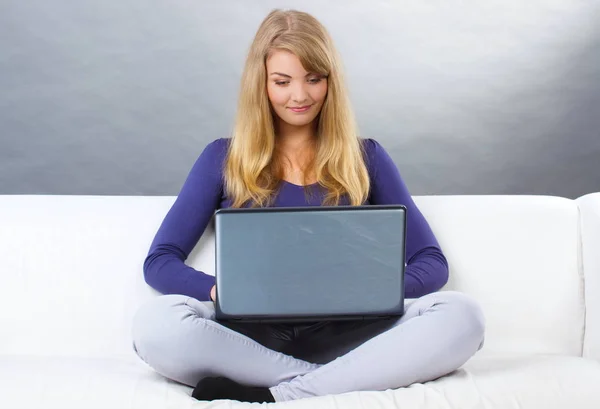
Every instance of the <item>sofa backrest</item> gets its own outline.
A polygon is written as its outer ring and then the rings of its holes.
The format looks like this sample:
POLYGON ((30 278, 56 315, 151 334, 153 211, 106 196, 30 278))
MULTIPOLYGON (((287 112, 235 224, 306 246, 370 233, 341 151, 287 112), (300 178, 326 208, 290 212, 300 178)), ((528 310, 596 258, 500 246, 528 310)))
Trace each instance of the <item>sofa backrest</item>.
MULTIPOLYGON (((131 348, 130 325, 133 314, 142 303, 158 294, 147 286, 143 279, 142 264, 157 229, 175 197, 42 196, 0 196, 0 292, 0 319, 3 335, 0 339, 0 354, 72 355, 95 356, 134 356, 131 348)), ((555 197, 507 196, 433 196, 414 198, 429 221, 450 263, 451 280, 445 288, 464 291, 480 301, 487 317, 487 340, 481 354, 536 353, 581 355, 585 312, 580 254, 578 207, 574 201, 555 197)), ((188 264, 211 274, 214 270, 213 229, 209 228, 188 259, 188 264)))
POLYGON ((450 263, 450 279, 446 288, 459 290, 475 297, 483 306, 487 321, 485 349, 480 354, 554 354, 581 355, 585 327, 584 323, 585 313, 584 283, 582 271, 579 214, 577 203, 564 197, 524 196, 455 196, 418 198, 418 205, 429 221, 450 263))

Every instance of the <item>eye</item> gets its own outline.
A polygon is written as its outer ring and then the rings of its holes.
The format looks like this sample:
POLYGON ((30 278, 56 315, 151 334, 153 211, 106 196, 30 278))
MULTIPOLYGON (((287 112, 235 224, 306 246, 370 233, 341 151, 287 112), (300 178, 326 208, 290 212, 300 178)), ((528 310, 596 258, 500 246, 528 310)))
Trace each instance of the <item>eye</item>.
POLYGON ((313 84, 317 84, 317 83, 321 82, 322 78, 320 77, 315 77, 310 79, 309 78, 309 83, 313 84))
POLYGON ((288 81, 275 81, 275 84, 279 86, 283 86, 288 84, 288 81))

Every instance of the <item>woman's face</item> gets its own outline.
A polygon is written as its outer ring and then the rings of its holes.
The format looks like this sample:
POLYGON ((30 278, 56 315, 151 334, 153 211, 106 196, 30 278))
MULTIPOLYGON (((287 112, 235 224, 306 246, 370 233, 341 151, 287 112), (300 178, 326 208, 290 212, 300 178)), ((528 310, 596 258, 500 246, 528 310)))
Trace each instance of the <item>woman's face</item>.
POLYGON ((268 58, 266 62, 267 78, 267 94, 273 109, 279 118, 286 123, 293 126, 304 126, 313 122, 319 113, 326 96, 328 87, 326 76, 306 72, 297 56, 287 51, 281 50, 275 50, 268 58))

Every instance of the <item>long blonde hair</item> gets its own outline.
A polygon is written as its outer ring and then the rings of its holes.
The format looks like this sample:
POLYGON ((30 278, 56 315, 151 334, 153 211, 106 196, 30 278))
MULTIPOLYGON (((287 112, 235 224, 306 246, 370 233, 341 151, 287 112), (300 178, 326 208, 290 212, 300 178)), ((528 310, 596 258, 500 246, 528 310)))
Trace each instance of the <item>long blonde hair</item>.
POLYGON ((267 93, 266 60, 272 50, 286 50, 296 55, 307 71, 327 76, 328 92, 320 113, 317 118, 315 153, 311 165, 318 184, 327 190, 323 205, 338 205, 342 196, 347 195, 351 205, 360 205, 367 199, 370 186, 369 177, 363 156, 363 149, 343 78, 340 58, 326 29, 312 15, 294 10, 284 11, 276 9, 269 13, 260 26, 250 48, 242 75, 237 114, 224 170, 225 188, 226 194, 231 198, 233 207, 241 207, 248 203, 254 206, 263 206, 269 203, 282 180, 277 154, 273 115, 267 93))

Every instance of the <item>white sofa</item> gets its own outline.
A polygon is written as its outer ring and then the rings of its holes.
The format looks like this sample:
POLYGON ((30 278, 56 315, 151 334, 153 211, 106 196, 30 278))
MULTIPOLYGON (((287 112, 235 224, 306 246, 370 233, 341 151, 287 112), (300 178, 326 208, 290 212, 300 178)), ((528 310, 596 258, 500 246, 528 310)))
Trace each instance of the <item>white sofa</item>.
MULTIPOLYGON (((600 408, 600 192, 574 200, 541 196, 436 196, 415 198, 440 241, 451 265, 451 279, 445 289, 458 289, 479 299, 487 317, 487 336, 484 349, 458 371, 435 381, 382 392, 357 392, 268 405, 273 408, 391 408, 478 408, 551 409, 600 408)), ((0 409, 61 409, 248 408, 251 404, 227 401, 199 402, 189 397, 192 389, 161 378, 137 358, 131 347, 130 324, 133 314, 143 302, 157 295, 143 281, 142 264, 156 229, 175 198, 169 197, 43 196, 0 196, 0 409)), ((214 266, 212 232, 208 230, 187 262, 210 273, 214 266)))

